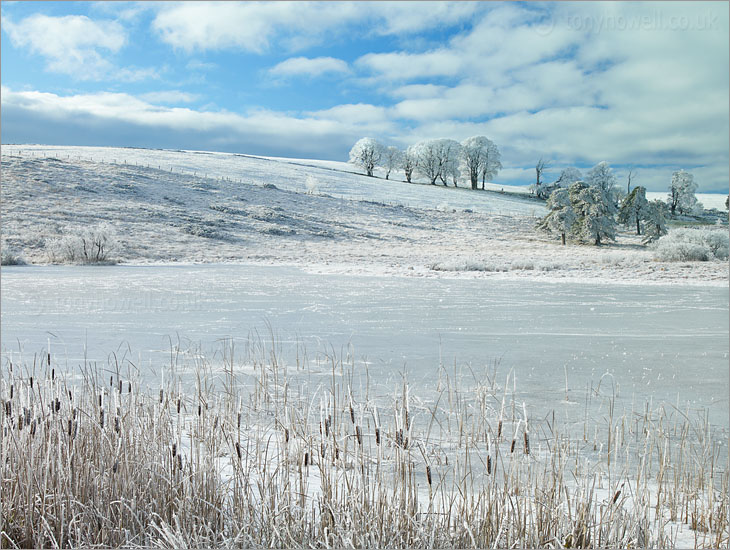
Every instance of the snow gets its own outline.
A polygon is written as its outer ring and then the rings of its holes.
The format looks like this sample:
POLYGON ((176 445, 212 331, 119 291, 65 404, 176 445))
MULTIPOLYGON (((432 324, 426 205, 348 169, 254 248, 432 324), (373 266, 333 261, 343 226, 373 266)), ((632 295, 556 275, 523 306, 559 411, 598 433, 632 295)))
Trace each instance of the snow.
POLYGON ((708 406, 713 424, 728 425, 728 289, 714 287, 604 284, 598 292, 593 284, 560 284, 521 280, 499 280, 392 277, 313 273, 290 267, 207 264, 195 266, 60 266, 3 268, 2 301, 3 307, 2 340, 5 354, 22 348, 27 356, 45 347, 49 337, 58 360, 75 366, 85 359, 103 364, 113 350, 121 362, 125 355, 147 373, 149 363, 158 378, 160 365, 169 364, 171 346, 195 356, 217 357, 223 337, 233 339, 237 349, 244 350, 254 329, 265 335, 271 325, 286 364, 293 365, 304 347, 312 360, 320 354, 351 355, 361 369, 365 363, 376 390, 388 393, 406 368, 415 393, 424 399, 432 395, 439 365, 480 373, 495 366, 501 381, 513 369, 520 394, 536 416, 552 409, 564 415, 583 414, 583 406, 573 408, 565 402, 565 370, 571 396, 582 403, 586 388, 609 373, 620 403, 629 406, 634 399, 697 407, 708 406))
MULTIPOLYGON (((728 265, 724 262, 658 262, 631 232, 620 233, 616 243, 605 246, 561 246, 558 239, 534 230, 535 223, 546 211, 543 203, 505 187, 505 192, 480 191, 426 184, 412 184, 355 174, 347 163, 254 157, 224 153, 93 147, 3 146, 3 243, 32 263, 47 263, 46 243, 83 227, 107 222, 116 232, 121 245, 117 261, 130 264, 215 262, 297 266, 312 272, 452 278, 530 279, 548 281, 591 281, 597 283, 727 285, 728 265)), ((488 183, 488 190, 503 187, 488 183)))

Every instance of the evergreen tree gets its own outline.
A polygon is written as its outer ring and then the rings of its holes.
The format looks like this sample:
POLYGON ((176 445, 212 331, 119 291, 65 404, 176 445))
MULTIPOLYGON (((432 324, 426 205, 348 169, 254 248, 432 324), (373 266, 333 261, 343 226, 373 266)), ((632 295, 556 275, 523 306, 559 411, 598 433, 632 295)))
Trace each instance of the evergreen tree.
POLYGON ((578 240, 584 242, 591 242, 596 245, 600 245, 603 240, 615 240, 616 224, 614 217, 614 208, 600 187, 588 185, 582 182, 576 182, 570 186, 568 192, 571 205, 577 217, 571 228, 571 234, 578 240))
POLYGON ((648 213, 649 203, 646 198, 646 189, 641 186, 637 186, 631 192, 622 202, 618 215, 618 222, 628 226, 635 225, 637 235, 641 235, 641 222, 646 219, 648 213))
POLYGON ((556 189, 550 196, 547 202, 547 206, 550 211, 541 221, 537 227, 550 233, 556 233, 561 235, 562 244, 566 245, 566 234, 570 233, 574 223, 576 222, 577 217, 570 200, 568 189, 556 189))
POLYGON ((645 229, 643 241, 645 244, 656 240, 667 233, 665 217, 665 213, 667 209, 667 205, 661 200, 655 200, 648 203, 644 219, 645 221, 645 229))

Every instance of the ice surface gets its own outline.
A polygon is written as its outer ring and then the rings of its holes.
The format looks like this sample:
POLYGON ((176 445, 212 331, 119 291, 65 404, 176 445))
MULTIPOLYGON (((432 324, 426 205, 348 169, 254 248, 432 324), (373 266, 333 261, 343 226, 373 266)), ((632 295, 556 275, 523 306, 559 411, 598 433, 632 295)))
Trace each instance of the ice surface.
POLYGON ((174 266, 148 266, 3 268, 2 295, 2 353, 23 349, 26 357, 45 348, 49 339, 57 361, 75 368, 83 359, 85 344, 87 359, 106 365, 108 354, 116 350, 118 358, 125 356, 143 369, 143 374, 157 381, 161 367, 169 364, 171 345, 213 358, 220 352, 222 338, 232 338, 242 350, 254 329, 267 338, 268 325, 273 329, 288 365, 294 365, 298 342, 312 360, 323 353, 352 354, 362 370, 367 363, 372 383, 388 393, 405 368, 417 395, 432 391, 439 363, 481 376, 496 366, 501 381, 514 368, 517 392, 539 413, 557 409, 557 414, 581 414, 588 387, 599 388, 603 396, 615 392, 624 404, 662 401, 682 407, 709 407, 713 422, 728 425, 728 288, 706 287, 601 285, 548 283, 520 280, 468 280, 316 274, 293 268, 225 265, 174 266), (564 367, 568 377, 568 399, 566 403, 564 367))

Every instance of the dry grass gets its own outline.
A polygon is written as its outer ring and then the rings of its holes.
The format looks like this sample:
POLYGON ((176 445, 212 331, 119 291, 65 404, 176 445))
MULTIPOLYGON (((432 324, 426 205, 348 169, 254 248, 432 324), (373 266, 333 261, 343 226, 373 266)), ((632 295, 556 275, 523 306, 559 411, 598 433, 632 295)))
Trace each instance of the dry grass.
POLYGON ((0 547, 554 547, 675 547, 679 529, 691 533, 695 547, 728 547, 728 466, 708 422, 669 408, 614 414, 612 399, 602 421, 561 428, 555 420, 528 418, 529 407, 516 400, 509 379, 500 387, 492 373, 465 387, 459 376, 441 369, 434 399, 420 400, 406 378, 386 395, 363 382, 352 365, 330 356, 328 366, 311 367, 303 360, 290 371, 279 362, 276 350, 254 344, 243 363, 235 364, 233 348, 224 350, 220 373, 200 359, 193 366, 195 381, 181 386, 175 357, 166 381, 156 388, 143 387, 134 369, 83 370, 81 376, 62 375, 49 355, 39 364, 6 364, 0 394, 2 481, 0 547))

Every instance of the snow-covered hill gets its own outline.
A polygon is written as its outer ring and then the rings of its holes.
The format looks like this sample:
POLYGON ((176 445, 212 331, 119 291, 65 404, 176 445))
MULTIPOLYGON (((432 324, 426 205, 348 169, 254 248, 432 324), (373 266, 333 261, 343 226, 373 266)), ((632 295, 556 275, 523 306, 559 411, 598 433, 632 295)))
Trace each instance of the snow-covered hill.
POLYGON ((456 189, 439 185, 409 184, 398 179, 370 178, 356 172, 352 165, 344 162, 258 157, 238 154, 197 151, 179 151, 131 148, 42 146, 36 145, 16 146, 10 145, 3 148, 3 155, 20 155, 24 157, 41 158, 51 157, 67 161, 85 160, 97 163, 118 164, 150 168, 209 179, 224 179, 232 182, 257 185, 274 184, 279 188, 302 193, 315 193, 341 198, 431 209, 446 206, 460 210, 469 209, 479 212, 497 212, 505 214, 540 215, 545 210, 541 202, 519 194, 474 192, 466 188, 456 189))
POLYGON ((534 230, 535 222, 545 211, 543 204, 519 193, 467 190, 365 177, 354 173, 347 163, 265 158, 219 153, 85 147, 5 146, 2 152, 2 248, 17 251, 28 263, 47 263, 52 242, 106 222, 114 229, 120 246, 114 258, 121 263, 228 262, 298 265, 312 271, 451 277, 525 277, 556 280, 585 279, 627 282, 662 282, 727 283, 727 263, 716 262, 694 263, 690 271, 677 264, 659 264, 631 233, 620 234, 617 243, 602 247, 561 246, 557 241, 534 230))

